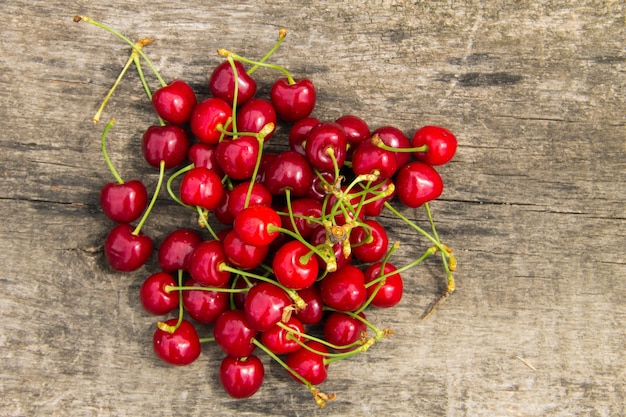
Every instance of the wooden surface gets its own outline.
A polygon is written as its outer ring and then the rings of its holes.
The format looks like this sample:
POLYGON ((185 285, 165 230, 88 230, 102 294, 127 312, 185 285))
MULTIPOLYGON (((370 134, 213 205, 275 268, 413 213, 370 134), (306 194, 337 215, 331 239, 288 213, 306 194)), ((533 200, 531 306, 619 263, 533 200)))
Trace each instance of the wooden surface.
MULTIPOLYGON (((277 416, 618 416, 626 414, 625 332, 626 316, 625 264, 626 94, 625 6, 621 1, 536 2, 320 1, 178 2, 74 1, 4 2, 0 16, 1 153, 0 294, 0 416, 204 416, 208 415, 277 416), (103 261, 102 242, 110 226, 98 207, 99 188, 111 178, 101 157, 99 143, 102 126, 89 121, 127 58, 128 47, 94 26, 71 22, 76 13, 109 23, 132 38, 150 37, 157 41, 145 49, 166 79, 183 77, 205 95, 207 75, 220 58, 213 52, 221 46, 249 56, 261 56, 274 41, 279 26, 289 28, 289 36, 275 58, 298 76, 311 77, 319 92, 315 116, 330 120, 349 112, 365 118, 372 127, 393 124, 409 134, 424 124, 442 124, 456 133, 461 143, 454 161, 440 170, 447 186, 441 199, 432 205, 441 237, 458 254, 457 292, 427 321, 417 319, 443 287, 434 262, 406 276, 406 293, 400 307, 370 312, 371 320, 396 332, 364 354, 332 366, 324 390, 339 396, 323 410, 317 409, 306 389, 291 382, 277 365, 269 365, 264 387, 251 400, 229 400, 215 377, 221 354, 211 345, 193 365, 179 369, 163 365, 152 355, 151 340, 155 319, 142 311, 136 298, 140 282, 157 266, 153 257, 145 268, 127 275, 112 272, 103 261)), ((143 178, 152 190, 158 176, 142 160, 138 138, 154 119, 134 71, 128 74, 103 116, 118 119, 108 147, 123 178, 143 178)), ((143 229, 158 241, 174 226, 190 226, 194 219, 164 197, 143 229)), ((266 94, 275 73, 258 71, 261 94, 266 94)), ((423 223, 423 211, 404 210, 406 214, 423 223)), ((405 260, 414 255, 407 246, 401 253, 405 260)))

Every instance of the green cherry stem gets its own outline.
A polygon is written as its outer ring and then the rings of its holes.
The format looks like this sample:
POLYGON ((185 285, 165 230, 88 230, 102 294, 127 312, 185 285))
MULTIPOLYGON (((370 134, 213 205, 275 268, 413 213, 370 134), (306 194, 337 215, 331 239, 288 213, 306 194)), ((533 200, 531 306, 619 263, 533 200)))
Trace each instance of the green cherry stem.
POLYGON ((207 229, 211 235, 215 240, 220 240, 218 236, 210 225, 208 221, 208 211, 205 212, 202 207, 196 205, 196 209, 199 215, 199 221, 200 225, 207 229))
POLYGON ((416 231, 421 234, 429 240, 441 251, 447 253, 447 251, 443 245, 436 239, 431 235, 423 229, 421 228, 393 207, 388 201, 384 202, 384 207, 391 211, 394 214, 406 223, 412 228, 416 231))
MULTIPOLYGON (((265 56, 261 58, 258 62, 262 63, 269 59, 274 52, 278 49, 286 37, 287 31, 284 27, 279 30, 279 38, 272 48, 267 52, 265 56)), ((254 64, 247 72, 247 74, 250 75, 259 68, 259 64, 254 64)))
POLYGON ((235 64, 233 57, 229 55, 227 59, 232 69, 234 76, 234 87, 232 107, 232 131, 235 137, 237 135, 236 116, 237 108, 239 81, 238 71, 235 64))
MULTIPOLYGON (((183 320, 184 312, 183 298, 183 294, 182 290, 178 290, 179 292, 179 305, 178 318, 177 323, 173 326, 169 325, 164 322, 158 321, 157 325, 159 329, 166 332, 173 333, 177 330, 183 320)), ((183 274, 183 270, 178 269, 178 288, 182 287, 183 274)), ((169 286, 166 286, 166 293, 169 286)))
MULTIPOLYGON (((134 61, 137 72, 145 92, 150 102, 152 99, 152 92, 146 80, 138 54, 133 50, 134 57, 134 61)), ((159 116, 157 115, 159 122, 160 126, 165 126, 166 122, 159 116)))
POLYGON ((106 149, 106 139, 108 132, 113 126, 115 123, 115 119, 111 119, 107 124, 104 129, 101 138, 101 146, 103 155, 106 163, 109 169, 116 180, 120 184, 124 184, 124 182, 113 165, 106 149))
POLYGON ((408 148, 401 147, 399 148, 386 145, 379 136, 376 134, 371 137, 370 141, 376 146, 382 149, 393 152, 428 152, 428 145, 423 145, 419 147, 406 147, 408 148))
POLYGON ((170 175, 166 185, 168 193, 173 200, 179 204, 190 209, 195 209, 195 208, 184 203, 182 201, 172 189, 172 184, 175 179, 179 176, 189 171, 194 168, 194 164, 190 164, 177 171, 170 175))
POLYGON ((220 49, 217 51, 220 56, 228 57, 230 56, 234 59, 246 63, 263 67, 269 68, 283 72, 287 79, 289 84, 292 85, 296 83, 289 71, 283 67, 274 64, 270 64, 263 62, 256 61, 245 58, 225 49, 220 49))
POLYGON ((140 232, 140 231, 148 217, 155 204, 159 194, 162 184, 164 176, 164 172, 165 162, 166 161, 162 160, 159 166, 159 176, 156 188, 152 198, 146 210, 143 215, 138 224, 132 233, 137 236, 140 232))

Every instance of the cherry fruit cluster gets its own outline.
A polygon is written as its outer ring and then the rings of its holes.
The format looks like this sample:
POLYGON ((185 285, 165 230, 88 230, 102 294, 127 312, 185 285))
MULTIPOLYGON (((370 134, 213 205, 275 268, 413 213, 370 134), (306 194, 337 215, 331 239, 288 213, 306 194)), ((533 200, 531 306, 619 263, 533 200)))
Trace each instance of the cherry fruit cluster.
POLYGON ((330 122, 312 116, 316 101, 316 88, 308 78, 295 79, 285 68, 267 62, 286 37, 282 29, 277 42, 261 59, 254 61, 225 50, 217 50, 224 60, 212 70, 208 83, 210 95, 202 100, 188 83, 179 79, 166 83, 142 50, 152 41, 146 38, 134 43, 108 26, 82 15, 74 19, 94 24, 118 36, 133 48, 127 63, 93 120, 97 122, 109 97, 129 67, 134 63, 159 122, 144 131, 141 147, 146 162, 159 170, 159 181, 150 202, 145 185, 138 180, 124 182, 114 168, 106 151, 106 136, 115 121, 108 122, 101 136, 102 155, 116 180, 101 189, 101 208, 116 223, 103 243, 107 263, 117 271, 134 271, 144 265, 154 251, 152 239, 141 231, 164 183, 170 197, 184 208, 197 214, 198 226, 175 229, 163 238, 156 252, 160 270, 149 275, 140 287, 139 299, 146 312, 160 316, 175 315, 157 322, 152 344, 157 356, 171 365, 189 365, 199 357, 202 345, 214 343, 224 354, 218 376, 226 392, 234 398, 247 398, 259 390, 264 377, 264 365, 257 353, 263 352, 279 363, 294 380, 307 386, 320 407, 335 396, 322 393, 317 386, 326 380, 329 364, 364 351, 393 331, 377 327, 365 317, 368 307, 389 308, 398 305, 403 293, 403 274, 433 254, 440 254, 447 281, 447 288, 427 314, 454 290, 455 257, 438 237, 428 203, 442 195, 443 181, 435 168, 452 160, 458 143, 451 131, 439 126, 422 126, 409 138, 400 129, 388 125, 372 130, 365 120, 351 113, 330 122), (391 241, 380 215, 385 210, 404 222, 426 241, 425 252, 406 265, 395 265, 392 256, 401 243, 391 241), (280 72, 267 98, 259 97, 253 73, 260 67, 280 72), (394 206, 397 201, 409 208, 425 207, 431 230, 421 228, 394 206), (280 122, 288 133, 283 151, 272 152, 269 145, 280 122), (153 93, 143 74, 143 62, 151 68, 161 84, 153 93), (212 337, 200 338, 199 329, 212 330, 212 337), (165 182, 165 170, 173 171, 165 182))

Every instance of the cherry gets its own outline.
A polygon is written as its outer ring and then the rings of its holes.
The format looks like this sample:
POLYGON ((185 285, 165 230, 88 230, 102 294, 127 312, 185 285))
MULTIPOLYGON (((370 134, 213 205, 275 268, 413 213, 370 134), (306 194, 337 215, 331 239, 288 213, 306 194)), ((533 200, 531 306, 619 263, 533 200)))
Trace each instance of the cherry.
POLYGON ((200 141, 211 144, 217 144, 222 136, 220 129, 224 129, 228 121, 232 116, 232 110, 229 104, 225 101, 215 97, 211 97, 202 101, 195 106, 191 116, 190 125, 191 131, 200 141))
POLYGON ((234 180, 243 180, 250 179, 254 172, 259 151, 259 139, 249 136, 244 136, 236 139, 226 139, 217 144, 216 151, 216 158, 218 165, 224 173, 234 180))
POLYGON ((391 274, 379 282, 377 281, 380 276, 389 274, 398 269, 394 265, 389 262, 385 263, 382 275, 381 270, 382 263, 378 262, 369 266, 364 273, 368 300, 375 291, 376 293, 370 304, 380 308, 388 308, 397 305, 401 300, 403 293, 403 282, 400 273, 391 274), (378 282, 371 284, 374 281, 378 282))
POLYGON ((319 285, 315 284, 307 288, 298 291, 298 295, 303 299, 306 304, 304 308, 296 312, 295 316, 304 324, 309 325, 313 325, 321 322, 324 314, 323 307, 324 305, 319 285))
POLYGON ((228 201, 228 210, 233 218, 234 219, 240 211, 246 207, 246 199, 248 199, 248 207, 257 205, 270 206, 272 202, 272 195, 264 185, 259 183, 253 183, 252 189, 250 193, 250 182, 245 182, 237 185, 230 191, 228 201))
MULTIPOLYGON (((319 219, 322 215, 322 203, 318 200, 307 197, 303 197, 292 200, 290 206, 291 212, 294 216, 293 221, 297 230, 297 232, 302 238, 306 239, 310 237, 315 227, 320 224, 311 220, 314 219, 319 219)), ((284 214, 282 222, 284 228, 295 232, 291 221, 288 214, 284 214)), ((288 207, 284 207, 282 211, 288 213, 288 207)))
MULTIPOLYGON (((324 337, 326 341, 341 348, 334 348, 338 352, 345 352, 353 350, 355 347, 354 343, 360 340, 367 330, 367 325, 360 320, 345 313, 339 312, 331 312, 326 318, 324 325, 324 337)), ((363 312, 358 315, 365 319, 363 312)))
POLYGON ((313 127, 320 123, 320 121, 318 118, 310 117, 306 117, 299 120, 290 128, 288 139, 289 141, 290 149, 299 153, 305 155, 304 147, 307 135, 313 127))
POLYGON ((241 310, 226 310, 219 315, 214 324, 213 332, 216 342, 221 349, 228 355, 236 357, 248 357, 254 351, 255 347, 252 340, 258 332, 246 321, 245 313, 241 310))
MULTIPOLYGON (((337 242, 332 245, 333 254, 337 264, 337 269, 339 269, 343 266, 350 263, 352 259, 352 254, 350 253, 347 257, 343 250, 342 242, 337 242)), ((327 243, 327 231, 323 225, 319 225, 314 228, 309 239, 310 243, 314 246, 316 246, 327 243)), ((326 261, 320 257, 318 257, 318 260, 320 267, 326 267, 326 261)))
MULTIPOLYGON (((372 136, 377 135, 382 141, 386 145, 393 148, 410 148, 410 142, 406 135, 398 128, 391 126, 382 126, 372 132, 372 136)), ((410 152, 395 152, 398 168, 408 163, 411 157, 410 152)))
POLYGON ((292 300, 286 292, 277 286, 268 282, 261 282, 249 289, 245 302, 244 309, 246 320, 253 328, 262 332, 270 329, 278 322, 282 319, 285 308, 293 304, 292 300))
POLYGON ((366 194, 366 200, 370 200, 362 206, 366 215, 367 216, 376 217, 380 215, 384 207, 384 203, 392 199, 396 195, 395 187, 392 180, 390 178, 380 179, 372 183, 370 186, 371 191, 366 194), (393 187, 390 193, 389 187, 393 187))
POLYGON ((199 206, 208 210, 213 210, 219 203, 222 197, 223 192, 223 188, 220 177, 213 171, 203 167, 198 167, 192 169, 185 173, 180 184, 180 197, 182 202, 188 205, 195 206, 199 206))
MULTIPOLYGON (((187 289, 183 291, 183 303, 185 310, 189 316, 199 323, 207 325, 214 323, 218 316, 228 308, 229 304, 229 296, 227 292, 221 291, 193 290, 187 289)), ((202 286, 191 278, 185 284, 186 287, 202 286)))
POLYGON ((169 274, 165 272, 156 272, 149 276, 142 284, 140 288, 139 297, 140 302, 145 311, 154 315, 164 315, 173 311, 179 305, 179 295, 177 291, 166 292, 166 286, 176 286, 174 278, 169 274))
POLYGON ((177 125, 187 123, 196 104, 196 97, 194 92, 190 85, 184 81, 180 80, 174 80, 166 86, 162 87, 155 91, 152 97, 152 104, 158 116, 167 122, 177 125))
MULTIPOLYGON (((235 74, 229 61, 224 61, 215 67, 209 79, 209 89, 214 96, 223 100, 228 103, 232 104, 234 100, 235 86, 235 74)), ((237 75, 237 105, 241 105, 247 101, 255 95, 257 88, 256 81, 246 73, 242 63, 238 61, 234 63, 237 75)))
POLYGON ((274 228, 281 228, 281 219, 275 210, 269 207, 261 205, 256 205, 244 209, 238 213, 234 220, 233 227, 239 237, 247 244, 257 246, 262 246, 269 245, 280 233, 277 229, 269 230, 270 225, 274 228))
POLYGON ((230 272, 220 270, 219 265, 227 261, 227 258, 221 241, 215 240, 209 240, 198 243, 189 257, 189 273, 195 281, 204 286, 217 287, 221 287, 227 284, 230 278, 230 272))
POLYGON ((370 129, 366 121, 359 117, 352 115, 345 115, 334 121, 338 124, 342 126, 346 134, 347 140, 350 146, 354 148, 359 144, 369 139, 371 135, 370 133, 370 129))
POLYGON ((221 224, 232 226, 234 220, 234 216, 230 212, 228 206, 229 205, 230 191, 225 188, 222 197, 218 205, 213 211, 215 217, 221 224))
POLYGON ((414 155, 417 159, 430 165, 444 165, 453 158, 457 148, 457 139, 451 131, 439 126, 424 126, 416 131, 411 140, 411 146, 416 147, 427 146, 427 150, 423 152, 414 152, 414 155))
MULTIPOLYGON (((306 348, 303 348, 288 354, 285 359, 285 363, 296 373, 312 385, 319 385, 327 379, 327 372, 328 366, 325 362, 325 354, 329 353, 328 348, 320 342, 314 341, 310 341, 305 343, 312 351, 306 348)), ((290 373, 291 377, 297 381, 303 383, 300 379, 290 373)))
POLYGON ((272 267, 277 280, 285 287, 298 290, 306 288, 310 286, 316 281, 319 271, 319 266, 317 258, 305 244, 298 240, 293 240, 284 244, 276 253, 273 258, 272 267))
POLYGON ((269 250, 269 246, 257 246, 246 244, 239 236, 236 231, 232 230, 223 239, 224 250, 226 254, 229 264, 244 270, 250 270, 255 268, 261 264, 265 258, 269 250))
POLYGON ((189 264, 189 259, 194 249, 203 240, 198 232, 190 229, 176 229, 165 237, 161 243, 158 250, 158 262, 162 270, 166 272, 171 272, 182 269, 187 271, 189 264))
POLYGON ((194 167, 203 167, 212 170, 221 178, 224 174, 217 162, 215 147, 217 146, 201 142, 199 142, 191 145, 188 150, 187 157, 194 165, 194 167))
POLYGON ((219 371, 219 375, 220 381, 224 389, 231 397, 240 399, 249 397, 256 393, 263 383, 264 375, 264 366, 260 359, 254 355, 250 355, 244 358, 238 358, 231 356, 227 356, 222 360, 219 371))
POLYGON ((326 188, 326 184, 334 184, 336 179, 334 173, 326 171, 317 173, 314 177, 310 188, 307 194, 308 197, 321 201, 324 200, 329 191, 326 188))
POLYGON ((314 176, 313 170, 304 156, 294 151, 286 151, 279 154, 269 162, 265 170, 264 184, 273 195, 283 195, 288 189, 293 196, 300 197, 306 195, 310 189, 314 176))
POLYGON ((274 82, 270 92, 271 101, 276 110, 276 112, 280 118, 287 122, 295 122, 308 116, 312 113, 316 100, 316 92, 313 84, 309 79, 291 80, 287 78, 280 78, 274 82))
POLYGON ((145 160, 152 166, 158 168, 161 161, 165 161, 165 168, 172 168, 181 164, 187 157, 189 142, 186 132, 180 127, 176 125, 169 125, 165 126, 150 126, 145 132, 142 137, 142 150, 145 160))
POLYGON ((129 223, 134 221, 139 218, 146 208, 148 198, 147 191, 143 183, 137 180, 132 180, 120 184, 112 182, 105 184, 101 190, 100 197, 100 204, 106 216, 113 221, 120 223, 129 223))
POLYGON ((367 219, 363 221, 363 225, 355 227, 350 234, 351 249, 354 256, 361 261, 369 263, 381 260, 387 252, 389 242, 386 230, 378 221, 371 219, 367 219))
MULTIPOLYGON (((262 344, 272 352, 276 354, 285 354, 293 352, 300 349, 301 345, 294 339, 304 341, 304 337, 296 334, 279 325, 275 325, 267 331, 262 332, 261 337, 262 344)), ((292 316, 288 321, 284 322, 285 326, 294 331, 300 333, 305 333, 304 325, 297 318, 292 316)))
MULTIPOLYGON (((188 365, 197 359, 201 352, 201 345, 196 331, 193 325, 187 320, 182 320, 173 332, 166 331, 159 328, 155 331, 153 338, 153 347, 156 354, 164 361, 172 365, 188 365)), ((173 327, 177 325, 177 319, 170 319, 165 322, 165 325, 173 327)))
POLYGON ((104 245, 104 254, 110 266, 117 271, 128 272, 133 271, 144 265, 151 253, 153 248, 153 243, 151 238, 141 232, 135 233, 135 228, 128 224, 119 224, 112 229, 106 238, 104 245))
POLYGON ((397 195, 401 202, 405 205, 412 208, 417 208, 423 204, 439 197, 443 191, 443 182, 437 171, 431 166, 418 161, 409 163, 401 168, 397 175, 395 184, 396 184, 397 195))
POLYGON ((346 159, 347 145, 347 139, 344 130, 339 124, 332 122, 325 122, 319 124, 312 128, 307 136, 305 150, 308 161, 315 168, 321 171, 334 171, 336 167, 342 167, 346 159))
MULTIPOLYGON (((245 103, 237 112, 236 123, 237 121, 237 130, 240 132, 246 132, 259 133, 267 124, 272 123, 273 126, 276 126, 277 118, 275 109, 269 101, 258 98, 252 98, 245 103)), ((269 140, 274 133, 275 128, 274 128, 265 135, 264 140, 265 141, 269 140)))
POLYGON ((352 169, 356 175, 370 174, 376 171, 381 178, 391 178, 395 173, 398 167, 397 157, 395 153, 378 147, 368 140, 358 145, 354 150, 352 156, 352 169))
POLYGON ((366 291, 363 272, 358 268, 351 264, 346 264, 334 272, 328 274, 321 282, 321 294, 325 304, 333 309, 341 311, 352 311, 356 310, 363 304, 366 299, 366 291))

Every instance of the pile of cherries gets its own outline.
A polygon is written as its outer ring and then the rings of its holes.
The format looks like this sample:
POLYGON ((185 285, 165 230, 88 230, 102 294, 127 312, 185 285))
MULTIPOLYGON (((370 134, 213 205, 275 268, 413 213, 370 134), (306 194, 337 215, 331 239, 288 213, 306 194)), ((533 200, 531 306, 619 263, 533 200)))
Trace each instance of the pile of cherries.
POLYGON ((147 38, 134 43, 108 26, 81 15, 73 19, 102 27, 131 45, 131 56, 93 121, 98 121, 106 102, 128 68, 134 63, 159 122, 144 131, 141 148, 147 164, 159 170, 159 181, 151 200, 141 180, 123 181, 112 165, 106 149, 106 136, 115 121, 108 122, 100 138, 104 158, 116 180, 102 187, 101 206, 106 215, 116 223, 104 241, 104 252, 109 265, 116 271, 134 271, 144 265, 154 251, 152 239, 141 230, 163 186, 180 207, 198 214, 198 225, 176 229, 163 238, 157 250, 159 270, 146 277, 138 297, 146 312, 165 317, 157 323, 152 345, 158 357, 171 365, 187 365, 198 359, 203 345, 215 343, 224 354, 218 376, 226 392, 237 399, 251 396, 261 387, 265 367, 257 353, 263 352, 283 366, 292 378, 308 387, 320 407, 333 398, 316 387, 326 380, 329 364, 364 351, 393 331, 375 326, 366 317, 367 307, 388 308, 399 304, 403 291, 402 274, 432 255, 440 254, 448 285, 428 313, 454 290, 455 257, 437 235, 428 202, 440 197, 444 185, 435 167, 450 162, 457 148, 457 138, 442 126, 423 126, 410 139, 397 127, 385 126, 372 130, 362 118, 349 114, 331 122, 311 116, 317 101, 313 83, 305 78, 295 80, 285 68, 267 62, 286 36, 282 29, 277 42, 262 59, 254 61, 225 50, 217 50, 225 59, 212 70, 208 83, 210 94, 201 101, 187 82, 178 79, 166 84, 142 49, 151 42, 147 38), (380 216, 384 210, 402 220, 426 242, 424 253, 402 267, 391 262, 400 242, 391 242, 380 216), (267 98, 258 97, 253 73, 260 68, 280 73, 267 98), (393 206, 398 202, 410 208, 425 207, 430 230, 422 229, 393 206), (288 150, 272 152, 268 145, 281 122, 288 133, 288 150), (145 62, 162 84, 152 93, 141 68, 145 62), (202 338, 197 333, 207 333, 212 327, 212 337, 202 338), (172 171, 165 181, 165 170, 172 171))

